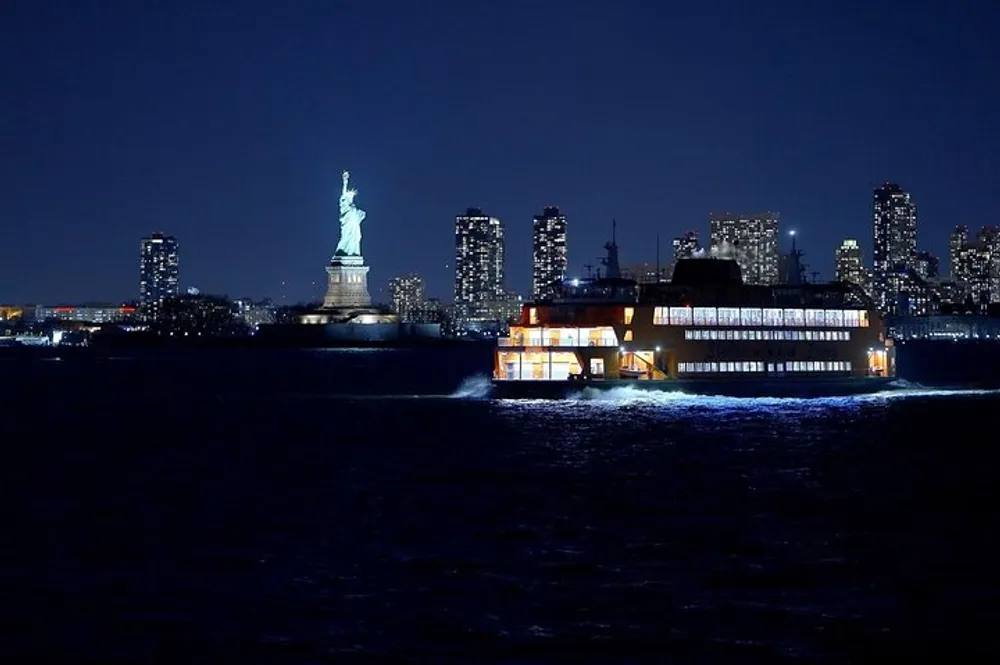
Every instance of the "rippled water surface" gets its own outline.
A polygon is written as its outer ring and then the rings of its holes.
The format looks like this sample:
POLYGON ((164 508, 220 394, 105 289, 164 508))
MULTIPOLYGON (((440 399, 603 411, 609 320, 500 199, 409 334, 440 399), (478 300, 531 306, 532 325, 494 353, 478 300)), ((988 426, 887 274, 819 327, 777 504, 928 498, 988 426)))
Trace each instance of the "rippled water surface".
POLYGON ((996 654, 998 540, 995 513, 1000 394, 988 391, 936 391, 916 385, 874 396, 816 400, 754 400, 614 392, 558 402, 490 400, 483 395, 481 355, 385 352, 286 353, 188 352, 94 361, 9 362, 2 367, 22 380, 2 388, 6 433, 2 491, 7 517, 0 566, 0 656, 6 662, 184 662, 311 663, 366 659, 440 663, 633 662, 849 662, 932 655, 961 659, 996 654))

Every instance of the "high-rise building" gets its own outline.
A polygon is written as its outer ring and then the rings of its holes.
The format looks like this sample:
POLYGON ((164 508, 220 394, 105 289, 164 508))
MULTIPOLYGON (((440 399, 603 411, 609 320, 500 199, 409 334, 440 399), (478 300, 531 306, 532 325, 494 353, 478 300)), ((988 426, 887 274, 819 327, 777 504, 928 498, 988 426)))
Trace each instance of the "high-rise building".
POLYGON ((744 282, 748 284, 776 284, 779 279, 779 238, 778 233, 779 217, 778 213, 769 212, 757 214, 741 214, 719 213, 712 214, 710 218, 710 233, 712 254, 726 256, 732 254, 740 266, 744 282))
POLYGON ((558 207, 546 207, 541 215, 536 215, 533 219, 533 265, 532 300, 539 300, 549 298, 555 295, 558 285, 565 279, 568 261, 567 252, 567 217, 561 213, 558 207))
POLYGON ((162 315, 164 301, 179 294, 179 263, 178 244, 176 238, 159 233, 153 233, 149 238, 142 238, 140 252, 140 294, 139 303, 142 316, 148 320, 158 320, 162 315))
POLYGON ((980 238, 963 245, 958 252, 956 281, 964 304, 970 304, 973 311, 984 311, 991 299, 991 254, 988 244, 980 238))
POLYGON ((507 295, 504 286, 504 229, 500 220, 485 214, 479 208, 470 208, 462 215, 457 215, 455 223, 455 268, 454 301, 460 316, 470 316, 475 308, 490 307, 493 302, 505 301, 507 295))
POLYGON ((963 225, 958 225, 949 237, 949 269, 950 279, 954 282, 959 281, 959 268, 960 256, 963 248, 968 244, 969 238, 969 230, 967 226, 963 225))
POLYGON ((697 255, 701 252, 698 242, 698 235, 696 231, 687 231, 681 236, 674 238, 672 242, 672 255, 670 264, 667 270, 667 280, 672 279, 673 270, 680 259, 691 258, 697 255))
POLYGON ((842 282, 849 282, 864 287, 866 280, 862 251, 856 239, 845 239, 836 251, 835 268, 835 280, 842 282))
POLYGON ((390 296, 392 308, 403 320, 408 322, 414 320, 417 313, 422 311, 425 307, 426 295, 426 285, 424 279, 419 275, 412 273, 405 276, 395 277, 390 280, 390 296))
POLYGON ((917 222, 916 207, 909 194, 896 184, 886 182, 873 191, 873 276, 872 295, 878 308, 884 313, 896 314, 897 299, 901 289, 899 281, 906 272, 913 269, 916 254, 917 222))
POLYGON ((939 277, 940 262, 937 256, 925 250, 919 250, 914 254, 913 265, 914 270, 924 281, 937 281, 939 277))

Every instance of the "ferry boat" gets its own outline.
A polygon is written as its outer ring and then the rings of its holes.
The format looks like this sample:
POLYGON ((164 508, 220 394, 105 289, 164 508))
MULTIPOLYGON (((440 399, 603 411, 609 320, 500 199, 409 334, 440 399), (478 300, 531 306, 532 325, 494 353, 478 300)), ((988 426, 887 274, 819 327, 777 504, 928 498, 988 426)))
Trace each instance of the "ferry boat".
POLYGON ((845 283, 760 286, 743 284, 739 263, 731 259, 691 258, 677 261, 671 282, 642 284, 620 277, 567 280, 553 299, 524 304, 519 321, 510 327, 509 337, 499 338, 495 353, 493 395, 500 398, 561 398, 587 388, 608 389, 626 386, 636 389, 736 396, 836 396, 885 390, 896 377, 895 347, 872 301, 856 285, 845 283))

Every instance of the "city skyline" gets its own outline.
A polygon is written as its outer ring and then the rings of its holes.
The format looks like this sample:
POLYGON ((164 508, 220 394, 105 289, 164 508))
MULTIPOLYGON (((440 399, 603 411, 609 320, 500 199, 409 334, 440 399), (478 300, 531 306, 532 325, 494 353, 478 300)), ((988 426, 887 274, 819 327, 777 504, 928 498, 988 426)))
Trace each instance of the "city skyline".
POLYGON ((209 8, 183 4, 102 13, 86 2, 61 7, 25 2, 4 9, 0 44, 11 101, 0 129, 4 191, 0 204, 6 231, 0 257, 1 298, 15 303, 134 299, 135 242, 156 229, 177 237, 184 249, 182 284, 211 292, 266 297, 306 300, 321 296, 325 265, 336 246, 338 177, 346 165, 365 186, 365 257, 372 267, 372 297, 386 302, 388 278, 413 271, 425 276, 429 295, 448 298, 453 280, 452 225, 462 209, 478 206, 505 223, 508 288, 527 294, 531 279, 531 217, 545 206, 558 205, 570 220, 569 274, 596 260, 617 218, 622 265, 656 260, 649 248, 694 228, 707 239, 709 214, 718 210, 776 210, 784 230, 796 229, 809 266, 832 278, 834 251, 844 237, 856 238, 871 258, 871 189, 889 179, 913 195, 920 213, 919 247, 945 258, 949 232, 960 223, 979 228, 999 203, 992 182, 1000 157, 1000 138, 993 128, 994 91, 980 82, 995 79, 1000 56, 986 29, 997 9, 983 6, 942 13, 929 3, 885 3, 869 8, 773 6, 752 13, 624 1, 609 9, 566 12, 557 6, 497 7, 487 23, 477 9, 446 0, 429 8, 400 4, 389 23, 378 8, 304 3, 287 9, 252 1, 209 8), (525 28, 561 35, 552 57, 517 47, 525 28), (460 36, 475 33, 498 46, 467 57, 451 47, 460 36), (752 100, 734 114, 719 96, 752 100), (358 25, 331 38, 332 25, 358 25), (722 39, 730 49, 705 48, 722 39))
MULTIPOLYGON (((467 208, 465 212, 455 216, 452 220, 461 220, 472 213, 500 226, 500 238, 499 271, 494 279, 497 283, 498 293, 511 292, 527 297, 532 295, 535 269, 537 221, 550 213, 558 214, 561 225, 563 255, 568 257, 565 278, 586 276, 587 270, 596 266, 585 261, 575 268, 572 252, 567 251, 566 232, 568 216, 556 206, 546 205, 541 215, 535 214, 530 218, 529 225, 532 229, 531 245, 528 249, 528 287, 523 291, 509 286, 511 278, 506 237, 509 232, 502 219, 476 208, 467 208)), ((770 220, 768 249, 778 253, 764 260, 768 265, 777 263, 778 256, 786 253, 791 236, 802 237, 798 229, 781 225, 779 211, 758 213, 711 213, 707 215, 706 232, 689 226, 687 230, 668 239, 674 244, 693 233, 696 239, 704 239, 702 248, 706 250, 729 242, 732 231, 718 224, 732 224, 739 220, 747 220, 757 224, 759 219, 770 220)), ((425 275, 415 270, 400 270, 385 272, 379 278, 386 284, 377 288, 381 303, 388 303, 391 299, 391 287, 394 280, 405 275, 418 275, 423 282, 423 288, 429 297, 446 301, 455 294, 455 281, 451 286, 451 291, 440 294, 427 290, 425 275)), ((855 237, 845 236, 840 242, 849 241, 856 243, 864 259, 863 265, 870 271, 875 269, 874 260, 876 242, 874 235, 878 210, 874 206, 870 210, 871 225, 868 236, 855 237)), ((910 252, 927 256, 948 265, 952 261, 954 229, 968 226, 957 224, 945 239, 946 251, 942 255, 922 249, 924 241, 915 239, 920 227, 914 217, 910 252)), ((641 260, 634 259, 626 252, 628 266, 646 265, 652 267, 658 261, 664 271, 668 272, 676 248, 668 246, 650 250, 648 244, 643 244, 644 252, 654 254, 641 260)), ((837 264, 842 246, 838 243, 829 253, 829 266, 817 264, 816 260, 806 262, 811 274, 819 275, 819 281, 830 281, 836 279, 838 270, 837 264)), ((196 284, 184 282, 177 277, 176 238, 157 230, 141 241, 143 256, 151 239, 166 237, 174 246, 173 290, 178 293, 184 290, 200 290, 196 284)), ((50 304, 140 302, 144 300, 144 286, 140 284, 139 296, 132 294, 119 298, 106 298, 91 296, 76 300, 24 301, 50 304)), ((209 288, 205 291, 240 298, 251 298, 281 301, 285 304, 322 300, 313 293, 299 298, 289 298, 279 293, 247 294, 237 296, 209 288)), ((888 186, 906 197, 907 205, 912 205, 910 193, 893 182, 884 181, 875 188, 877 207, 878 193, 888 186)), ((456 256, 453 252, 450 267, 453 281, 457 279, 454 269, 456 256)), ((144 284, 146 268, 140 261, 140 281, 144 284)), ((805 255, 815 257, 818 252, 806 250, 805 255)), ((775 265, 764 269, 778 274, 775 265)), ((753 284, 757 281, 752 275, 746 278, 753 284)), ((743 266, 745 272, 754 261, 748 258, 751 262, 743 266)), ((774 283, 769 278, 759 283, 774 283)), ((314 292, 318 283, 314 280, 312 285, 314 292)), ((514 275, 514 281, 520 281, 519 276, 514 275)))

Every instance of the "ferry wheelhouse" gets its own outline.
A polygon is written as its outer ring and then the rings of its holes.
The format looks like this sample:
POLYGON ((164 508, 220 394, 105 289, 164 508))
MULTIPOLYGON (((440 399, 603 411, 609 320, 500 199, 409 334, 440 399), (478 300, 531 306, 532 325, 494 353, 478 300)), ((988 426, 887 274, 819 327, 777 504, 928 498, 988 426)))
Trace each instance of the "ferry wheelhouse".
POLYGON ((730 259, 680 259, 670 283, 641 285, 629 279, 590 279, 566 281, 555 299, 524 305, 519 322, 511 326, 509 336, 499 340, 495 354, 494 385, 497 396, 553 397, 586 386, 609 388, 626 385, 644 389, 742 395, 796 395, 847 394, 879 390, 896 377, 895 348, 872 302, 856 285, 840 283, 785 286, 743 285, 738 264, 730 259))

